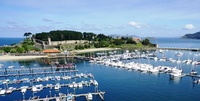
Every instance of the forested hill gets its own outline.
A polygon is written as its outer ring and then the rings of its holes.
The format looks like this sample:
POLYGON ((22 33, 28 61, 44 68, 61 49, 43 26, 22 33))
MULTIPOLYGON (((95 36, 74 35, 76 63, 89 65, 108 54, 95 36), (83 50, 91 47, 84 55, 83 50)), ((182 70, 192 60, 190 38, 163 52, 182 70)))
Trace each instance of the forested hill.
MULTIPOLYGON (((48 37, 50 37, 52 41, 56 41, 69 40, 80 40, 84 39, 86 40, 90 40, 95 36, 97 36, 96 34, 95 34, 91 32, 86 32, 82 33, 77 31, 63 30, 57 30, 48 32, 37 33, 32 36, 37 39, 44 40, 42 41, 47 41, 48 37)), ((102 37, 108 37, 106 36, 102 35, 104 36, 102 37)), ((101 34, 98 35, 99 36, 101 36, 101 34)))
POLYGON ((198 32, 191 34, 187 34, 182 37, 182 38, 195 39, 200 39, 200 32, 198 32))

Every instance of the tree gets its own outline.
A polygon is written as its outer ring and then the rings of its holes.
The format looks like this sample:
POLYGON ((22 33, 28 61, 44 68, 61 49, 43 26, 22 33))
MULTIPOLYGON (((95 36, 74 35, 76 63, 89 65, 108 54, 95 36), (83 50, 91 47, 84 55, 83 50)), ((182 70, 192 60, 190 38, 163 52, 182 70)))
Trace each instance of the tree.
POLYGON ((10 53, 16 53, 16 51, 17 53, 16 48, 12 48, 10 51, 10 53))
POLYGON ((26 38, 32 35, 32 33, 31 32, 27 32, 25 33, 24 34, 24 35, 26 38))
POLYGON ((24 53, 25 51, 26 50, 22 47, 17 47, 16 50, 17 53, 24 53))
POLYGON ((11 49, 11 47, 6 47, 2 49, 4 50, 3 51, 7 53, 9 53, 11 49))
POLYGON ((104 40, 100 41, 99 42, 99 46, 102 47, 108 47, 109 46, 109 42, 104 40))
POLYGON ((142 44, 145 45, 151 45, 150 41, 148 41, 150 40, 146 38, 146 39, 142 41, 142 44))
POLYGON ((113 44, 116 45, 120 45, 124 42, 120 39, 114 39, 113 44))
POLYGON ((127 44, 136 44, 136 42, 131 38, 127 39, 126 45, 127 44))

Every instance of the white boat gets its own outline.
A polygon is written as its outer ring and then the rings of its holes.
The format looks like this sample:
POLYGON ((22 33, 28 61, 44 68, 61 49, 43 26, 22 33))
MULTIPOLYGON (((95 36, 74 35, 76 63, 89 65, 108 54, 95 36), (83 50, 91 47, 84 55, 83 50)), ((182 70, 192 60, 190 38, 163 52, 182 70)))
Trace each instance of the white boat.
POLYGON ((79 84, 78 82, 78 87, 81 88, 83 88, 83 86, 81 82, 79 84))
POLYGON ((11 94, 13 92, 14 88, 13 87, 9 87, 6 91, 7 94, 11 94))
POLYGON ((27 91, 28 86, 22 86, 21 88, 21 92, 24 93, 27 91))
POLYGON ((73 84, 69 84, 69 86, 68 84, 69 88, 73 88, 73 84))
POLYGON ((49 87, 51 89, 53 85, 51 84, 46 84, 46 87, 49 87))
POLYGON ((56 80, 60 81, 60 76, 55 76, 56 80))
POLYGON ((151 73, 159 73, 159 67, 152 67, 154 68, 150 68, 149 71, 151 73))
POLYGON ((193 70, 189 73, 192 75, 197 75, 199 73, 197 71, 193 70))
POLYGON ((95 80, 94 79, 93 84, 96 86, 98 86, 98 82, 95 80))
POLYGON ((196 80, 194 80, 193 83, 195 83, 200 84, 200 79, 196 80))
POLYGON ((71 94, 67 94, 67 98, 66 96, 67 100, 68 101, 73 101, 73 95, 71 94))
POLYGON ((88 93, 86 96, 87 101, 92 101, 93 97, 91 93, 88 93))
POLYGON ((6 92, 7 91, 3 89, 1 90, 0 91, 0 95, 4 95, 6 92))
POLYGON ((37 92, 43 90, 43 85, 41 84, 37 85, 36 85, 32 87, 32 91, 35 92, 37 92))
POLYGON ((10 68, 11 69, 15 67, 13 66, 8 66, 8 68, 10 68))
POLYGON ((57 83, 54 88, 55 90, 59 90, 61 87, 62 86, 58 83, 57 83))
POLYGON ((25 68, 25 66, 20 66, 21 68, 25 68))
POLYGON ((171 73, 170 74, 170 79, 174 79, 179 78, 183 76, 182 72, 173 72, 171 73))
POLYGON ((73 87, 76 88, 78 87, 78 84, 74 82, 73 83, 73 87))
POLYGON ((40 77, 39 77, 35 80, 38 82, 42 82, 44 80, 40 77))

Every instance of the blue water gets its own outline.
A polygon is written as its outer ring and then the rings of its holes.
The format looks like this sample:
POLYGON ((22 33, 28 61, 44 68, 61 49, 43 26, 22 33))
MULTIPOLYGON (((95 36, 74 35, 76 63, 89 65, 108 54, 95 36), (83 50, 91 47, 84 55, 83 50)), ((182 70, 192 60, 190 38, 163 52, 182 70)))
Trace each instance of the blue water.
POLYGON ((17 44, 24 40, 24 38, 0 38, 0 46, 9 45, 13 44, 17 44))
MULTIPOLYGON (((74 61, 80 73, 92 73, 99 84, 99 89, 106 92, 104 96, 106 101, 164 101, 200 101, 200 85, 195 85, 191 82, 193 82, 193 78, 189 77, 184 77, 180 79, 172 80, 169 79, 169 75, 164 73, 160 74, 155 74, 143 73, 136 71, 130 71, 125 69, 121 69, 108 66, 101 65, 95 64, 91 64, 86 61, 74 61)), ((162 39, 156 39, 158 44, 163 47, 172 47, 171 44, 174 47, 198 47, 199 40, 189 40, 173 38, 172 39, 168 38, 162 39)), ((7 67, 11 65, 15 66, 15 68, 19 68, 23 65, 25 68, 32 67, 51 67, 46 64, 44 60, 36 59, 38 60, 20 61, 0 61, 1 64, 4 64, 4 67, 7 67)), ((65 87, 58 91, 53 90, 55 89, 49 90, 51 89, 45 89, 41 92, 36 93, 33 95, 39 95, 42 97, 49 96, 51 90, 52 95, 56 94, 57 96, 59 92, 65 93, 70 92, 74 92, 74 90, 66 87, 65 87)), ((132 61, 152 64, 155 66, 161 65, 172 66, 177 66, 177 64, 175 63, 157 61, 142 59, 143 60, 136 59, 132 60, 128 60, 124 62, 130 62, 132 61)), ((12 94, 4 96, 0 96, 1 101, 9 101, 18 100, 24 98, 20 92, 13 92, 12 94)), ((185 54, 179 59, 184 60, 189 58, 191 59, 200 60, 200 56, 195 56, 195 54, 199 54, 199 52, 182 51, 185 54)), ((82 89, 75 89, 76 93, 81 93, 94 92, 95 87, 91 86, 92 87, 85 87, 82 89)), ((174 52, 180 52, 181 51, 166 50, 165 55, 169 58, 171 57, 177 59, 174 52)), ((184 73, 188 73, 191 69, 192 65, 181 64, 181 66, 184 71, 184 73)), ((25 94, 26 100, 34 94, 29 90, 25 94)), ((194 66, 196 70, 200 72, 200 66, 196 65, 198 66, 194 66)), ((83 101, 86 99, 82 97, 75 100, 79 101, 83 101)), ((94 101, 101 101, 99 97, 94 97, 94 101)), ((21 86, 26 84, 19 84, 21 85, 12 85, 17 87, 21 86)), ((66 82, 64 83, 68 83, 71 81, 61 81, 61 83, 66 82)), ((158 53, 158 57, 160 58, 162 54, 158 53)), ((55 84, 54 80, 49 83, 55 84)), ((1 85, 0 87, 4 89, 4 85, 1 85)), ((47 84, 47 81, 41 84, 47 84)), ((81 81, 79 78, 77 81, 81 81)), ((45 77, 45 75, 42 76, 45 77)), ((54 61, 56 60, 51 60, 54 61)), ((5 78, 0 78, 3 79, 5 78)))
POLYGON ((158 44, 159 47, 172 47, 187 48, 200 48, 200 44, 199 46, 200 40, 193 39, 189 39, 175 38, 153 38, 155 39, 150 39, 151 42, 155 44, 158 44))

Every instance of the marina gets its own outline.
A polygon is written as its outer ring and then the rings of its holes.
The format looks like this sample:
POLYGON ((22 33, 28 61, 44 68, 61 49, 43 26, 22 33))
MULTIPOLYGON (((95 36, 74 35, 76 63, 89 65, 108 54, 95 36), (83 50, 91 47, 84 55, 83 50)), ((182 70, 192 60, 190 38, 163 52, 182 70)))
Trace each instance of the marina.
POLYGON ((97 91, 97 92, 85 94, 72 94, 64 95, 66 94, 59 96, 55 97, 57 96, 45 98, 39 98, 32 100, 22 100, 25 101, 48 101, 52 100, 61 101, 64 99, 66 99, 66 101, 70 100, 69 101, 72 99, 72 100, 73 101, 73 99, 77 98, 78 97, 82 97, 82 96, 86 98, 87 101, 93 100, 92 99, 92 97, 90 98, 88 98, 89 94, 91 96, 99 95, 98 96, 102 99, 100 100, 104 101, 104 97, 103 97, 105 93, 106 92, 97 91))
MULTIPOLYGON (((34 96, 34 92, 35 93, 39 92, 43 92, 43 90, 47 89, 51 92, 53 88, 55 91, 59 91, 59 90, 67 87, 67 89, 74 89, 74 91, 69 94, 74 99, 78 97, 85 96, 87 101, 88 99, 92 101, 92 96, 94 96, 98 95, 100 99, 104 100, 104 96, 103 98, 105 92, 102 92, 98 90, 98 83, 95 79, 94 81, 94 76, 90 73, 87 74, 83 73, 78 74, 78 70, 75 69, 75 66, 71 65, 66 65, 69 67, 59 66, 61 65, 56 65, 56 67, 50 66, 52 67, 43 67, 25 68, 24 66, 20 66, 20 67, 14 69, 13 65, 11 69, 9 65, 7 70, 5 67, 4 69, 0 71, 1 72, 0 79, 0 86, 5 86, 1 88, 0 89, 0 95, 2 96, 6 96, 12 94, 16 92, 21 92, 23 96, 23 101, 48 101, 50 100, 63 101, 64 98, 66 101, 70 101, 72 100, 66 99, 70 96, 65 94, 64 93, 59 93, 59 96, 54 95, 52 98, 51 93, 49 97, 47 95, 44 99, 39 96, 34 96), (85 87, 89 87, 93 85, 95 89, 95 93, 77 94, 76 95, 75 90, 76 89, 84 89, 85 87), (25 94, 30 91, 33 93, 32 97, 28 99, 25 98, 25 94), (5 77, 7 79, 2 79, 5 77), (22 77, 26 77, 27 78, 22 78, 22 77), (24 86, 19 86, 19 85, 23 85, 24 86), (18 72, 17 73, 17 74, 14 73, 18 72)), ((5 66, 1 63, 1 67, 5 66)))
MULTIPOLYGON (((111 100, 120 101, 124 100, 129 101, 132 99, 138 101, 148 101, 150 97, 153 100, 159 100, 164 97, 167 100, 184 100, 188 101, 199 100, 198 93, 195 93, 200 90, 199 59, 199 53, 195 51, 177 50, 164 49, 150 50, 145 50, 139 49, 137 50, 124 50, 108 51, 93 53, 92 58, 86 59, 78 59, 77 61, 73 61, 74 68, 63 68, 66 66, 60 65, 40 65, 43 63, 38 59, 33 61, 29 60, 30 61, 29 65, 24 64, 17 61, 5 62, 0 62, 0 74, 2 75, 0 78, 0 97, 3 101, 10 100, 8 101, 19 100, 30 101, 37 100, 41 100, 46 101, 51 100, 55 101, 58 100, 66 100, 71 94, 71 98, 76 101, 83 101, 92 99, 92 101, 111 100), (183 96, 181 98, 176 96, 183 96), (182 93, 177 93, 180 91, 182 93), (10 96, 15 96, 14 98, 10 96), (100 89, 104 91, 100 91, 100 89), (11 76, 4 76, 9 75, 11 76)), ((62 61, 65 58, 58 58, 54 57, 56 58, 52 58, 53 62, 57 61, 61 63, 66 63, 62 61)))
POLYGON ((0 39, 0 101, 200 101, 200 22, 200 11, 199 0, 116 0, 114 1, 104 0, 27 0, 1 0, 0 39))

